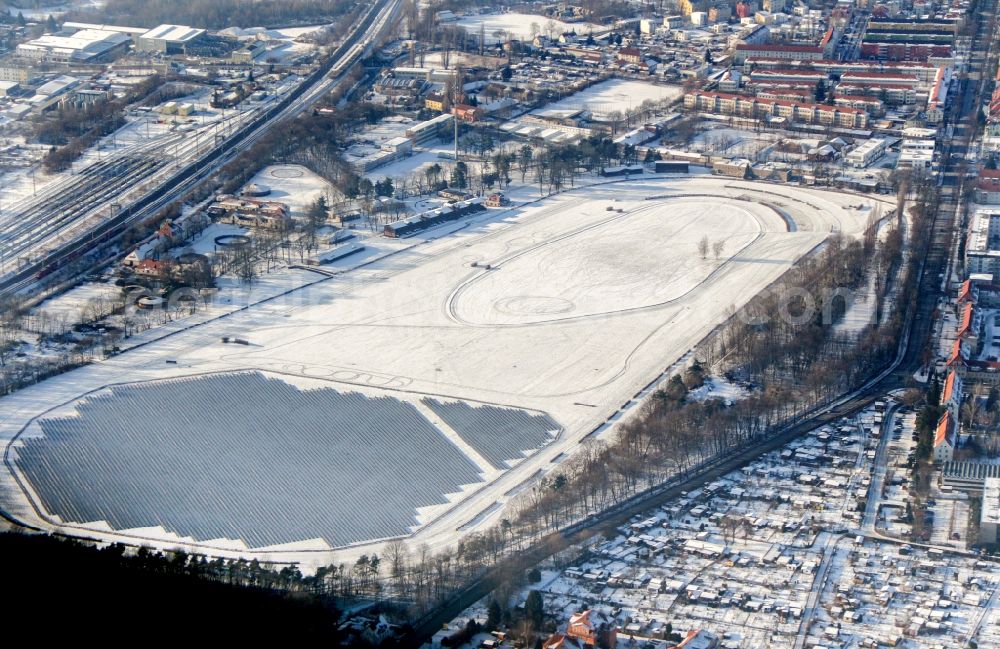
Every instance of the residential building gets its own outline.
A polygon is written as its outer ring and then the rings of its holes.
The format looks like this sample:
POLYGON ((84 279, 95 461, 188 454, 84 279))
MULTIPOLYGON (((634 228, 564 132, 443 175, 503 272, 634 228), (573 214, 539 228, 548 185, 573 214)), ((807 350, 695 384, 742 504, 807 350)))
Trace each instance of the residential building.
POLYGON ((571 616, 567 629, 566 635, 581 641, 586 645, 592 647, 616 647, 617 635, 615 622, 602 613, 594 610, 587 610, 571 616))
POLYGON ((437 93, 433 93, 424 98, 424 106, 429 110, 437 112, 444 112, 445 108, 445 99, 444 95, 437 93))
POLYGON ((848 108, 852 108, 865 111, 871 116, 881 116, 885 113, 883 101, 875 97, 852 95, 837 95, 834 99, 834 105, 848 108))
POLYGON ((718 92, 695 91, 685 94, 684 103, 686 109, 718 114, 733 115, 759 119, 769 119, 780 117, 792 121, 810 124, 819 124, 844 128, 865 128, 868 123, 868 114, 864 111, 852 108, 840 107, 814 103, 790 101, 762 100, 757 98, 718 92))
POLYGON ((949 370, 941 396, 940 403, 948 408, 954 418, 958 420, 963 397, 963 385, 962 380, 958 373, 954 370, 949 370))
POLYGON ((935 433, 933 441, 933 460, 937 463, 949 462, 953 460, 954 451, 957 445, 957 421, 954 417, 951 412, 947 412, 941 416, 935 429, 935 433))
POLYGON ((981 209, 973 213, 969 228, 969 233, 965 249, 966 255, 966 272, 970 274, 975 273, 990 273, 996 278, 1000 278, 1000 210, 981 209))
POLYGON ((35 69, 29 65, 19 63, 17 64, 0 64, 0 81, 12 81, 22 85, 28 85, 36 75, 35 69))
POLYGON ((981 169, 977 180, 975 198, 976 202, 986 204, 1000 204, 1000 170, 994 169, 981 169))
POLYGON ((617 60, 622 63, 631 64, 639 64, 643 62, 643 58, 639 49, 628 47, 619 50, 617 54, 617 60))
POLYGON ((736 46, 734 62, 739 65, 751 58, 762 57, 794 61, 818 61, 825 58, 824 48, 813 46, 766 44, 754 44, 744 43, 736 46))
POLYGON ((670 649, 717 649, 720 645, 720 636, 702 629, 693 629, 688 631, 683 640, 670 649))
POLYGON ((484 111, 480 108, 465 104, 458 104, 452 108, 452 114, 459 120, 467 122, 476 122, 481 120, 485 115, 484 111))
POLYGON ((848 165, 858 168, 865 168, 883 156, 886 150, 886 140, 878 138, 873 138, 864 141, 846 154, 845 160, 848 165))

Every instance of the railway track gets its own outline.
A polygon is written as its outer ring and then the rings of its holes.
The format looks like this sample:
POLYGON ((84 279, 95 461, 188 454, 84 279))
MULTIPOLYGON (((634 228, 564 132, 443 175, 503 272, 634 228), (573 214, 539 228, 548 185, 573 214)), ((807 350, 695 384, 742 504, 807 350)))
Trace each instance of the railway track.
POLYGON ((89 221, 113 216, 113 206, 127 200, 136 190, 141 191, 144 185, 152 184, 171 171, 171 165, 189 164, 211 146, 213 134, 221 130, 235 130, 236 116, 203 128, 194 133, 178 133, 113 154, 103 160, 90 164, 71 176, 46 186, 38 195, 19 201, 8 208, 4 228, 0 234, 0 258, 30 263, 32 257, 39 257, 39 249, 47 244, 51 245, 61 237, 71 237, 77 229, 86 228, 89 221))
MULTIPOLYGON (((140 165, 125 177, 117 176, 111 185, 100 185, 101 190, 87 202, 91 209, 85 216, 81 210, 49 209, 45 212, 53 223, 33 237, 35 243, 56 232, 64 232, 69 241, 37 259, 32 260, 0 280, 0 296, 30 290, 39 279, 89 255, 93 251, 112 242, 130 226, 150 216, 167 203, 177 199, 198 185, 224 164, 259 140, 273 125, 302 113, 339 83, 350 68, 365 55, 383 31, 396 18, 399 0, 376 0, 328 61, 275 104, 253 115, 221 143, 203 154, 196 150, 195 160, 177 164, 178 169, 168 177, 160 178, 170 164, 140 165), (89 228, 80 222, 94 214, 95 206, 119 202, 122 208, 89 228), (141 189, 143 184, 156 184, 155 188, 130 201, 126 196, 141 189), (69 228, 75 229, 70 238, 69 228)), ((73 185, 72 200, 79 202, 90 192, 86 187, 73 185)), ((194 144, 187 142, 185 148, 194 144)))

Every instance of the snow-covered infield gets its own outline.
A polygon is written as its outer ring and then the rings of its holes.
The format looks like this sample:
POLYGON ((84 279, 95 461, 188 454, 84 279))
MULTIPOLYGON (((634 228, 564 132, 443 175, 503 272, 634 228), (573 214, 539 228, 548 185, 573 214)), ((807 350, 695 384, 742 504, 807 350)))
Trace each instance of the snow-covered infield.
MULTIPOLYGON (((375 399, 390 396, 413 407, 476 467, 480 482, 436 486, 441 496, 428 496, 439 477, 433 468, 412 474, 413 541, 437 548, 452 545, 461 533, 498 521, 504 506, 532 478, 552 470, 592 434, 608 435, 665 376, 665 371, 729 315, 835 232, 858 237, 877 198, 703 176, 686 178, 650 177, 592 185, 420 233, 394 254, 249 309, 189 329, 101 362, 51 379, 0 400, 0 436, 7 447, 1 495, 4 509, 25 522, 103 539, 142 540, 165 547, 190 546, 193 550, 247 555, 247 539, 182 538, 151 519, 146 526, 115 531, 106 522, 57 520, 44 512, 27 476, 13 471, 25 436, 39 435, 39 419, 71 416, 83 397, 122 383, 138 385, 211 373, 257 371, 306 391, 322 386, 375 399), (524 436, 525 414, 515 429, 500 421, 488 437, 479 430, 496 410, 468 411, 483 406, 529 412, 561 429, 522 459, 504 463, 512 448, 535 447, 539 437, 524 436), (698 241, 724 241, 720 256, 698 254, 698 241), (222 344, 223 336, 244 338, 249 345, 222 344), (441 407, 467 401, 468 407, 441 407)), ((329 561, 331 544, 365 540, 366 533, 349 533, 292 540, 283 536, 281 546, 252 554, 263 560, 300 561, 305 569, 329 561)), ((254 439, 287 438, 290 442, 269 447, 273 463, 291 462, 304 432, 291 411, 286 416, 253 418, 254 439)), ((335 462, 347 481, 376 474, 391 484, 387 468, 371 458, 394 456, 387 447, 400 444, 401 428, 371 431, 366 442, 387 452, 359 454, 355 462, 335 462)), ((252 444, 233 444, 233 461, 219 460, 218 475, 202 464, 198 478, 185 482, 202 497, 210 497, 234 465, 246 466, 246 453, 260 453, 252 444)), ((154 400, 144 417, 120 412, 120 424, 137 443, 150 443, 148 419, 164 416, 164 407, 154 400)), ((211 398, 182 403, 189 426, 209 426, 211 398)), ((400 512, 371 499, 359 505, 368 518, 383 520, 400 512)), ((336 551, 338 559, 378 548, 364 543, 336 551)), ((327 497, 307 504, 325 512, 340 506, 327 497)), ((378 529, 405 533, 398 517, 378 529)), ((312 499, 308 493, 290 490, 288 499, 312 499)), ((305 529, 291 513, 288 529, 305 529)), ((335 437, 345 434, 332 423, 326 434, 335 437)), ((114 398, 103 404, 114 412, 114 398)))

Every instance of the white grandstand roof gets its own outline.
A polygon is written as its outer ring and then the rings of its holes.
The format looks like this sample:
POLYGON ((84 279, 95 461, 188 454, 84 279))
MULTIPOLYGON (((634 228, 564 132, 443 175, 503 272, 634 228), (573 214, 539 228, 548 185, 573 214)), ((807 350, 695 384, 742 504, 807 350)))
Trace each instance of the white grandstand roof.
POLYGON ((142 35, 141 38, 146 39, 161 40, 176 43, 184 43, 189 42, 205 33, 205 29, 199 29, 187 26, 164 24, 150 30, 142 35))

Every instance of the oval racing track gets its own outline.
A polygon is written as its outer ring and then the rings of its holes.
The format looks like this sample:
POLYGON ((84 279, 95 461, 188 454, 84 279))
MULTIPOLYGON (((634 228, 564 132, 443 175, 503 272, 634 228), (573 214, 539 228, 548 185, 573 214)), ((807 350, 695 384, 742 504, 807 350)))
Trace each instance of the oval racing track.
MULTIPOLYGON (((553 413, 565 431, 557 441, 465 498, 433 512, 412 539, 438 549, 453 544, 459 534, 492 522, 519 486, 551 469, 573 452, 580 440, 628 416, 637 400, 683 353, 718 325, 724 310, 718 306, 730 298, 715 292, 738 286, 741 299, 779 278, 790 263, 813 248, 833 230, 855 232, 860 224, 823 192, 701 178, 653 179, 619 181, 608 187, 583 187, 528 205, 470 220, 497 227, 468 228, 437 239, 432 231, 425 240, 394 255, 354 282, 322 281, 327 290, 351 292, 348 299, 291 308, 297 324, 279 324, 258 310, 200 324, 166 344, 156 343, 35 386, 4 399, 0 429, 8 455, 13 435, 55 403, 69 402, 102 385, 123 381, 178 377, 204 372, 251 368, 315 376, 319 367, 339 367, 337 374, 328 374, 331 385, 354 385, 348 377, 395 377, 383 390, 406 384, 402 392, 509 405, 553 413), (781 200, 797 202, 796 209, 817 209, 817 232, 787 232, 784 227, 765 228, 754 214, 759 230, 753 241, 741 248, 684 295, 659 304, 534 323, 540 333, 595 323, 602 327, 625 320, 645 330, 623 338, 610 354, 604 375, 523 386, 515 373, 501 382, 475 387, 474 377, 461 378, 462 367, 476 368, 477 346, 510 330, 512 344, 521 344, 527 324, 483 326, 451 317, 472 277, 454 275, 457 267, 469 268, 468 259, 503 259, 499 271, 513 260, 611 223, 627 223, 628 217, 657 207, 640 205, 620 216, 590 215, 600 223, 580 224, 574 213, 590 203, 633 192, 642 201, 665 184, 676 192, 696 186, 706 195, 737 204, 740 200, 726 190, 774 197, 781 188, 781 200), (409 341, 410 334, 464 350, 457 358, 465 364, 438 376, 431 367, 406 369, 395 356, 376 356, 382 346, 409 341), (260 349, 240 355, 217 345, 219 332, 230 332, 241 321, 260 349), (401 286, 426 290, 402 304, 389 303, 385 309, 364 309, 386 291, 399 293, 401 286), (693 321, 685 303, 708 292, 716 311, 693 321), (162 358, 184 358, 188 367, 164 367, 162 358), (455 279, 425 288, 428 279, 444 275, 455 279), (342 304, 356 307, 356 311, 341 312, 342 304), (359 344, 368 353, 355 358, 359 344), (594 405, 568 403, 569 398, 594 405), (439 306, 428 309, 428 298, 439 306), (462 330, 476 335, 463 339, 462 330)), ((241 554, 318 565, 329 559, 329 551, 303 549, 241 554)), ((231 556, 223 547, 142 537, 143 542, 231 556)), ((3 505, 8 514, 32 524, 30 513, 10 500, 22 489, 9 489, 3 505)), ((104 540, 125 538, 124 534, 80 528, 73 533, 104 540)), ((377 549, 370 543, 336 551, 337 560, 377 549)), ((618 339, 612 328, 605 337, 618 339)))

